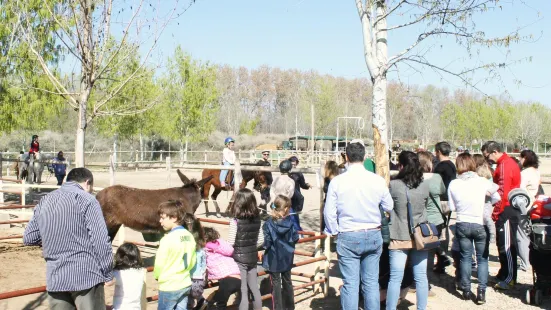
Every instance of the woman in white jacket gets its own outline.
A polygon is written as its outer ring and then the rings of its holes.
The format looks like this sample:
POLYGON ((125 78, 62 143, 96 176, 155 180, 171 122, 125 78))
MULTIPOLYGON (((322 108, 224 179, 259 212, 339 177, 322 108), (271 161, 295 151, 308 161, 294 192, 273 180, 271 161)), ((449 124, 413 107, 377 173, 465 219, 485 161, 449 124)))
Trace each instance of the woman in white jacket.
POLYGON ((485 303, 485 293, 487 285, 488 273, 489 240, 487 231, 484 225, 484 210, 486 195, 490 196, 491 185, 488 180, 477 175, 476 170, 476 164, 471 155, 467 153, 462 153, 456 158, 456 163, 458 178, 450 182, 448 189, 449 204, 450 210, 457 212, 456 231, 455 236, 459 244, 460 252, 460 268, 461 288, 464 300, 473 300, 475 297, 471 290, 471 269, 473 250, 473 241, 478 265, 477 267, 479 284, 476 299, 477 304, 481 304, 485 303))

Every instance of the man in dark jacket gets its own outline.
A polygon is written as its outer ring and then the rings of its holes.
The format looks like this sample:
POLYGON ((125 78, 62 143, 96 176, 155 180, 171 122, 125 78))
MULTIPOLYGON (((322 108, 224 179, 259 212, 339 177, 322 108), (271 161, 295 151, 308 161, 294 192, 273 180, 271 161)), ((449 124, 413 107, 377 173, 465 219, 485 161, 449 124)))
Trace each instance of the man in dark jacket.
MULTIPOLYGON (((455 164, 451 161, 449 156, 451 151, 451 147, 449 143, 442 140, 435 145, 435 155, 437 162, 437 164, 433 166, 433 172, 439 174, 442 178, 447 192, 440 196, 441 206, 440 211, 446 209, 448 201, 447 190, 451 181, 455 179, 457 175, 455 164)), ((450 259, 445 255, 448 248, 450 239, 449 230, 447 227, 449 219, 449 214, 443 214, 442 215, 446 219, 442 229, 445 229, 445 239, 441 241, 441 245, 437 252, 437 263, 434 269, 435 273, 445 274, 445 268, 451 264, 450 259)), ((458 255, 460 253, 454 253, 458 255)))
MULTIPOLYGON (((301 188, 307 190, 311 188, 310 184, 306 183, 304 176, 302 172, 290 172, 289 177, 295 181, 295 193, 292 198, 292 202, 291 217, 295 226, 295 230, 301 231, 303 230, 300 225, 300 220, 299 216, 296 212, 302 211, 304 201, 304 197, 301 193, 301 188)), ((297 168, 300 160, 295 156, 288 158, 292 165, 293 169, 297 168)))

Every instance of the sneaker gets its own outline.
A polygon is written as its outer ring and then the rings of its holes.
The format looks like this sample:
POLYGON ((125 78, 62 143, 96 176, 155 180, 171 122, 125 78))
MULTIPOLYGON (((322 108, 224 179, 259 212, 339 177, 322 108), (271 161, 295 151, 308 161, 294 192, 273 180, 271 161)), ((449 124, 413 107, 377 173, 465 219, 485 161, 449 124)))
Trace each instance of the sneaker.
POLYGON ((485 294, 485 290, 480 289, 477 291, 477 295, 476 302, 478 305, 482 305, 482 304, 486 303, 485 294))
POLYGON ((499 281, 494 287, 495 289, 504 290, 508 290, 514 287, 515 283, 515 281, 510 281, 512 282, 507 283, 504 281, 499 281))
POLYGON ((475 297, 473 293, 469 290, 464 290, 462 296, 464 300, 472 300, 470 301, 474 300, 475 297))

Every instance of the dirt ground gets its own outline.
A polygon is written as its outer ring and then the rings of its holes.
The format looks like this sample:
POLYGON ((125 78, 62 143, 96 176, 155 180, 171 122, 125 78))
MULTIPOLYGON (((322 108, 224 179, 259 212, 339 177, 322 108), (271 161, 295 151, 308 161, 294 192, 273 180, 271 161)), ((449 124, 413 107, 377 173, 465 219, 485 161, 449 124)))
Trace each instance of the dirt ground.
MULTIPOLYGON (((45 285, 45 265, 40 248, 22 246, 20 240, 0 241, 0 293, 45 285)), ((540 307, 526 305, 523 301, 525 291, 532 283, 532 270, 519 273, 517 286, 511 291, 499 292, 491 288, 487 290, 487 304, 475 308, 479 309, 551 309, 551 300, 547 299, 540 307)), ((338 267, 336 252, 331 255, 329 295, 324 298, 323 294, 313 295, 311 287, 297 291, 295 297, 296 309, 340 309, 338 289, 342 283, 338 267)), ((447 274, 438 277, 433 289, 437 296, 429 298, 428 309, 469 309, 474 307, 474 303, 461 300, 458 292, 454 288, 453 276, 454 268, 449 266, 447 274)), ((140 188, 154 189, 180 185, 181 181, 174 170, 168 179, 166 171, 117 172, 116 183, 140 188)), ((306 179, 314 188, 303 192, 305 196, 305 206, 301 218, 302 229, 314 231, 319 230, 319 199, 320 191, 314 175, 306 175, 306 179)), ((4 300, 0 300, 0 310, 9 309, 47 309, 46 293, 42 293, 4 300)), ((493 275, 497 273, 499 266, 496 246, 492 245, 490 251, 490 284, 494 283, 493 275)), ((105 172, 94 172, 96 187, 108 187, 109 175, 105 172)), ((23 234, 23 227, 13 225, 8 229, 0 229, 0 236, 23 234)), ((409 293, 406 300, 400 305, 398 309, 415 309, 415 293, 409 293)), ((148 279, 147 296, 157 295, 157 285, 149 272, 148 279)), ((125 232, 125 240, 136 241, 143 241, 142 235, 127 228, 125 232)), ((152 265, 154 261, 154 249, 140 247, 148 265, 152 265)), ((219 197, 220 207, 224 210, 230 198, 229 194, 223 193, 219 197)), ((295 269, 307 273, 313 273, 317 264, 311 264, 295 269)), ((299 244, 296 249, 314 251, 314 243, 299 244)), ((184 171, 188 177, 200 178, 200 170, 184 171)), ((106 302, 111 305, 113 292, 111 288, 106 288, 106 302)), ((310 281, 304 278, 292 276, 296 285, 310 281)), ((213 224, 220 231, 222 236, 227 236, 227 227, 213 224)), ((203 203, 196 213, 200 217, 206 217, 203 203)), ((551 173, 551 163, 541 168, 545 174, 551 173)), ((150 302, 147 309, 157 309, 156 302, 150 302)), ((54 184, 54 177, 47 179, 47 183, 54 184)), ((269 302, 264 302, 264 309, 270 309, 269 302)), ((296 256, 295 261, 304 260, 304 257, 296 256)), ((544 187, 546 192, 551 192, 551 186, 544 187)), ((217 218, 211 214, 209 218, 217 218)), ((215 209, 210 206, 210 212, 215 209)))

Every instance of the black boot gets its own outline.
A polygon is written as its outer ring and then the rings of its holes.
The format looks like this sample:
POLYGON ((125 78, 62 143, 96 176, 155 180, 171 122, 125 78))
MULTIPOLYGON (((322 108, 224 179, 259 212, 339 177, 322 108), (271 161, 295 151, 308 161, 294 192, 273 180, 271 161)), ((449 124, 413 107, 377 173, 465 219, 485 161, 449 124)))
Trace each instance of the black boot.
POLYGON ((470 301, 474 300, 474 296, 475 297, 473 293, 469 290, 464 290, 462 296, 464 300, 472 300, 470 301))
POLYGON ((477 294, 477 298, 476 300, 477 304, 481 305, 485 303, 486 302, 485 295, 485 289, 478 289, 477 294))

